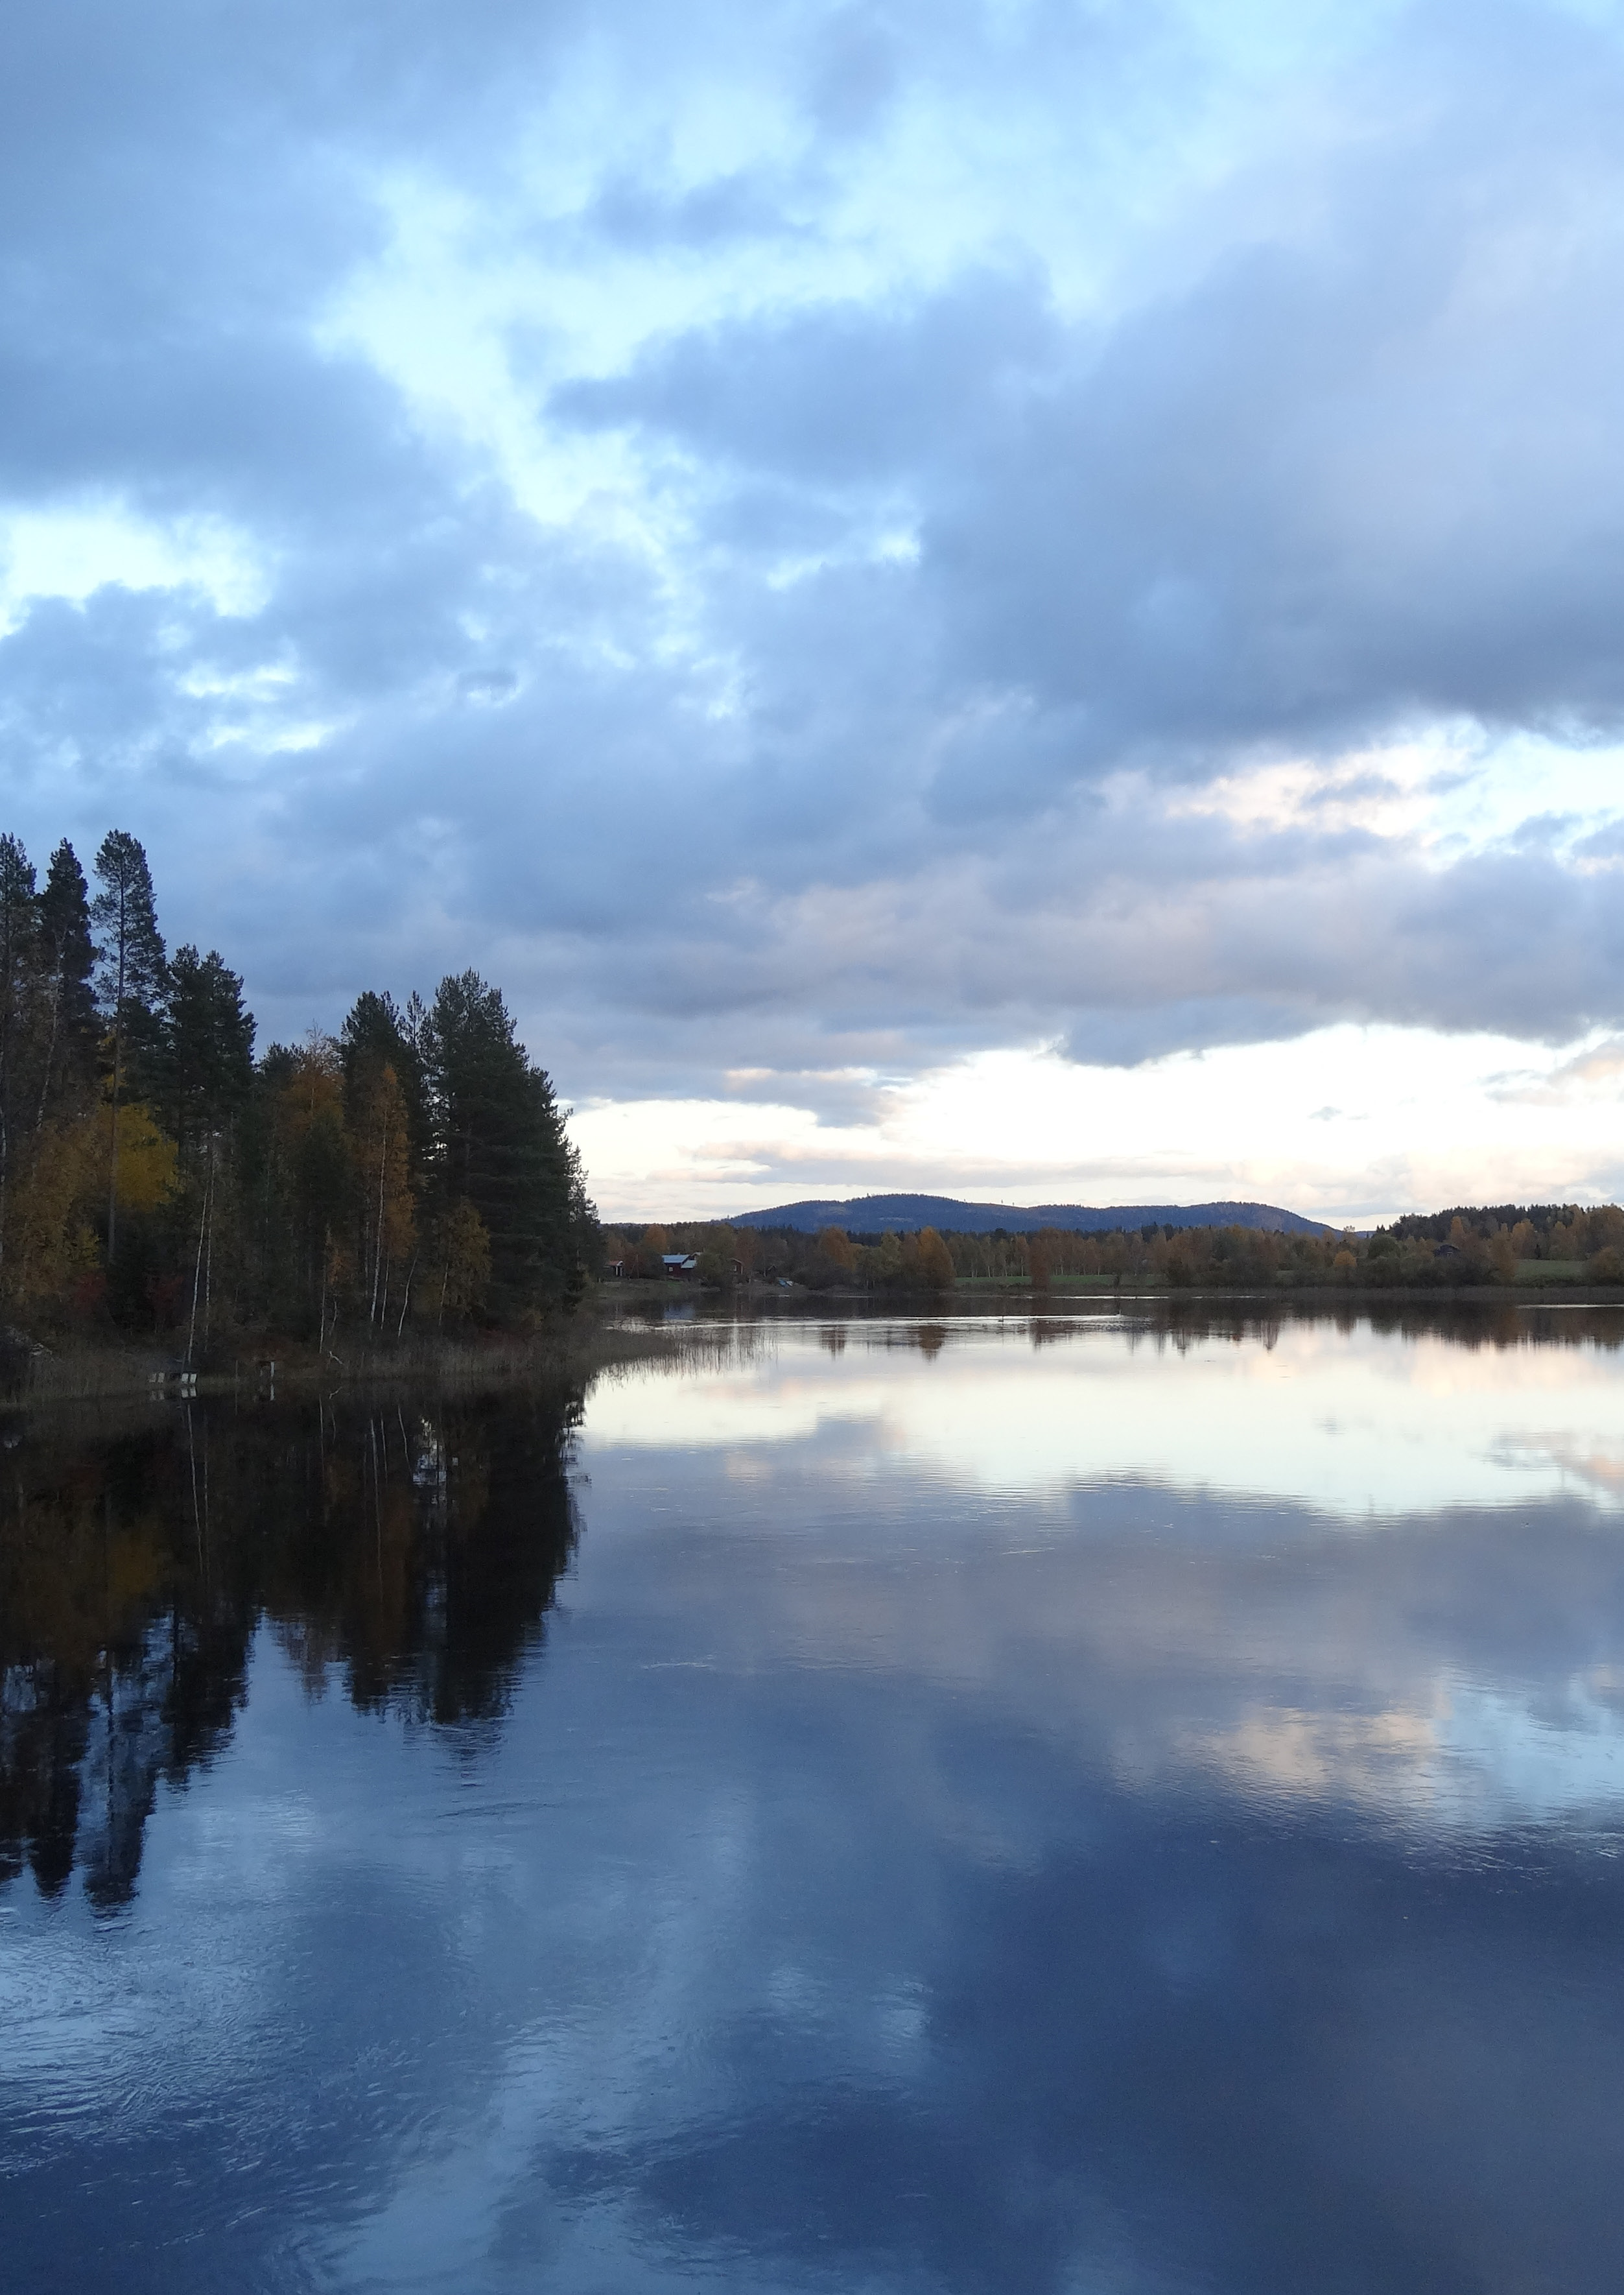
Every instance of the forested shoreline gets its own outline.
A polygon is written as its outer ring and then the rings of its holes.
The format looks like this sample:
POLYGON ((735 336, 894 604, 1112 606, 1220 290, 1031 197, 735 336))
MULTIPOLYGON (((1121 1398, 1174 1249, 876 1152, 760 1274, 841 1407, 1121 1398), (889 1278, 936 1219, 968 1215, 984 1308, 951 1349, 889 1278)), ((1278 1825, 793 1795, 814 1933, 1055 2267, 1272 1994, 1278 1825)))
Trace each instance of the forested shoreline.
POLYGON ((0 834, 0 1352, 34 1340, 156 1342, 201 1370, 241 1356, 259 1339, 286 1338, 341 1365, 344 1348, 489 1330, 526 1333, 575 1308, 604 1262, 623 1277, 665 1278, 671 1256, 688 1278, 724 1289, 765 1280, 817 1291, 938 1292, 960 1283, 1187 1287, 1357 1286, 1432 1288, 1583 1273, 1595 1283, 1624 1282, 1624 1212, 1558 1205, 1469 1207, 1400 1220, 1372 1235, 1304 1235, 1248 1228, 873 1235, 679 1223, 600 1230, 551 1081, 519 1041, 501 992, 471 971, 445 976, 430 1000, 371 990, 358 996, 339 1032, 257 1049, 241 979, 218 951, 165 947, 147 855, 134 836, 116 829, 101 841, 88 878, 70 843, 59 843, 40 878, 18 837, 0 834))
POLYGON ((258 1334, 287 1335, 332 1353, 347 1333, 374 1339, 485 1326, 523 1331, 577 1303, 600 1249, 582 1170, 546 1072, 529 1058, 499 990, 471 970, 443 978, 431 1000, 369 991, 358 997, 339 1032, 257 1049, 241 977, 217 951, 165 947, 147 856, 135 837, 113 829, 94 853, 91 885, 70 843, 58 844, 41 879, 18 837, 0 834, 0 1320, 36 1335, 169 1341, 189 1362, 207 1367, 258 1334))
POLYGON ((737 1228, 722 1223, 621 1224, 604 1232, 608 1267, 629 1279, 662 1278, 667 1258, 680 1254, 693 1263, 682 1272, 715 1287, 787 1283, 814 1292, 909 1293, 983 1283, 1042 1291, 1068 1284, 1160 1289, 1319 1287, 1427 1290, 1583 1278, 1601 1286, 1624 1283, 1624 1209, 1554 1205, 1461 1206, 1429 1214, 1408 1214, 1371 1233, 1306 1234, 1240 1226, 1180 1228, 1170 1222, 1101 1232, 1063 1229, 855 1233, 830 1225, 813 1234, 796 1228, 737 1228))

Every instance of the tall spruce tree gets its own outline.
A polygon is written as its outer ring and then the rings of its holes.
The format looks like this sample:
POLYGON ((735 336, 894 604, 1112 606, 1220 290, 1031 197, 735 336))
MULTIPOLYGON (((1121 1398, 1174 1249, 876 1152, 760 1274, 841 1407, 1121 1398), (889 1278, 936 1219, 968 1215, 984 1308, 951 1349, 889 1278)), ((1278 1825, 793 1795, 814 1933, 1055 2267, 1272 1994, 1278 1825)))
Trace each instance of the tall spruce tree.
POLYGON ((39 902, 39 940, 46 1011, 36 1123, 43 1124, 56 1097, 92 1078, 98 1033, 93 977, 95 958, 86 878, 71 844, 64 838, 53 853, 39 902))
POLYGON ((388 992, 365 991, 356 1000, 340 1029, 339 1046, 343 1066, 346 1098, 352 1116, 384 1067, 392 1067, 405 1103, 413 1183, 420 1184, 430 1142, 422 1039, 427 1013, 420 997, 413 993, 403 1009, 388 992))
POLYGON ((252 1087, 254 1019, 242 1002, 243 981, 214 950, 204 957, 190 943, 177 951, 170 964, 161 1032, 152 1061, 154 1102, 175 1143, 181 1171, 192 1172, 208 1148, 232 1124, 245 1105, 252 1087))
POLYGON ((465 1201, 480 1215, 490 1242, 490 1306, 508 1319, 573 1300, 578 1287, 582 1239, 578 1226, 577 1172, 549 1079, 527 1057, 500 992, 471 970, 443 979, 425 1021, 422 1038, 437 1187, 443 1213, 465 1201))
POLYGON ((26 1115, 28 1062, 37 1028, 37 1002, 33 992, 37 950, 38 911, 34 869, 20 841, 12 834, 0 835, 0 1276, 4 1275, 4 1259, 16 1161, 26 1115))
POLYGON ((112 830, 104 837, 94 862, 100 889, 91 907, 91 920, 100 936, 95 982, 99 1005, 108 1022, 111 1048, 107 1260, 110 1265, 116 1256, 119 1107, 128 1069, 149 1059, 159 1035, 160 1008, 167 981, 164 946, 158 927, 151 877, 143 846, 127 831, 112 830))

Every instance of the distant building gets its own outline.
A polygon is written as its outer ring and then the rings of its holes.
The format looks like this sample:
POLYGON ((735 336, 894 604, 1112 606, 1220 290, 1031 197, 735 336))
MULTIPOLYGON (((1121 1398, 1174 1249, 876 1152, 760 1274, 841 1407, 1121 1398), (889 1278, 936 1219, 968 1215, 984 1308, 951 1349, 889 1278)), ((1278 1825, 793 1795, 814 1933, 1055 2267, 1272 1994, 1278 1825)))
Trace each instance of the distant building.
POLYGON ((690 1254, 667 1253, 661 1254, 664 1276, 673 1279, 697 1278, 698 1263, 697 1255, 690 1254))

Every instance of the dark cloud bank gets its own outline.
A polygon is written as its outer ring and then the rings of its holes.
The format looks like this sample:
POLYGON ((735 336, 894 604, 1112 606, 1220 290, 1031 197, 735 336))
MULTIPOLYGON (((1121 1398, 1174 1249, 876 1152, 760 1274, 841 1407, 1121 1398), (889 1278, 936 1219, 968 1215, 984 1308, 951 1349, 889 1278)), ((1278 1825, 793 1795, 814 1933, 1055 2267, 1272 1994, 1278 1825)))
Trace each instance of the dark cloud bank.
MULTIPOLYGON (((800 243, 827 229, 852 152, 875 149, 901 107, 968 103, 996 41, 976 9, 891 12, 869 36, 819 8, 769 11, 750 34, 794 123, 775 160, 674 187, 657 151, 611 151, 570 217, 535 214, 523 156, 590 45, 680 97, 735 40, 736 12, 699 10, 683 32, 641 7, 255 7, 225 19, 174 0, 141 14, 84 4, 13 22, 0 80, 0 210, 8 323, 0 347, 0 487, 12 511, 102 507, 235 535, 260 584, 253 609, 227 613, 196 584, 37 600, 0 644, 9 817, 32 842, 127 822, 151 845, 176 934, 221 941, 282 1031, 333 1013, 364 979, 405 985, 471 959, 511 982, 534 1037, 572 1091, 712 1087, 723 1068, 908 1065, 1040 1033, 1111 1061, 1366 1017, 1555 1040, 1624 1017, 1624 935, 1605 824, 1556 821, 1489 850, 1431 851, 1312 804, 1264 827, 1189 806, 1210 783, 1276 757, 1322 762, 1440 728, 1611 742, 1624 706, 1624 451, 1616 416, 1624 298, 1620 45, 1555 7, 1418 10, 1300 90, 1300 109, 1162 241, 1135 289, 1076 316, 1033 247, 969 248, 926 287, 771 303, 650 334, 616 372, 561 373, 516 322, 510 359, 542 450, 621 445, 667 539, 653 555, 609 519, 528 515, 476 430, 423 412, 333 326, 347 283, 392 246, 385 186, 412 180, 463 202, 472 261, 518 264, 540 236, 593 255, 800 243)), ((1030 92, 1082 70, 1129 86, 1169 29, 1036 14, 996 62, 1030 92)))

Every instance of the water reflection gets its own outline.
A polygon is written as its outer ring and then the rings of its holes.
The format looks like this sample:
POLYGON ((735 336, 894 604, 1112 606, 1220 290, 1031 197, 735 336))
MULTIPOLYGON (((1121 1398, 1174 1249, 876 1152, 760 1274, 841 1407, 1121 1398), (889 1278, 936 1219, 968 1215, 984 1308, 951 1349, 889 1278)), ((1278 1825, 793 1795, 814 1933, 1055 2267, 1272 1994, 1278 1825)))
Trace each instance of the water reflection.
POLYGON ((1421 1323, 967 1318, 948 1315, 753 1329, 598 1384, 574 1429, 569 1401, 311 1420, 283 1412, 86 1446, 24 1446, 0 1543, 12 1878, 0 1893, 0 2252, 19 2287, 193 2290, 729 2290, 1256 2295, 1592 2295, 1624 2277, 1616 2193, 1624 2161, 1624 1530, 1612 1473, 1624 1388, 1615 1317, 1530 1342, 1526 1327, 1421 1323), (141 1865, 108 1894, 105 1804, 131 1809, 141 1865))
POLYGON ((1102 1316, 896 1320, 780 1327, 774 1350, 748 1349, 698 1397, 681 1381, 598 1395, 592 1423, 607 1437, 638 1444, 746 1450, 808 1442, 847 1474, 925 1471, 999 1492, 1018 1490, 1057 1500, 1087 1482, 1136 1481, 1299 1503, 1352 1520, 1459 1505, 1495 1505, 1579 1492, 1609 1506, 1624 1504, 1623 1312, 1500 1311, 1453 1319, 1410 1311, 1378 1318, 1182 1314, 1148 1321, 1102 1316))
POLYGON ((1617 1522, 1624 1435, 1624 1365, 1612 1319, 1581 1346, 1457 1345, 1436 1322, 1394 1339, 1365 1326, 1285 1325, 1245 1348, 1209 1326, 1155 1331, 1052 1321, 1034 1362, 1029 1327, 919 1326, 852 1333, 837 1376, 805 1336, 709 1376, 698 1394, 642 1386, 597 1395, 588 1422, 592 1456, 705 1458, 711 1518, 737 1523, 735 1559, 704 1629, 732 1662, 900 1672, 967 1699, 1005 1725, 1083 1749, 1133 1793, 1226 1792, 1261 1809, 1338 1808, 1430 1836, 1611 1806, 1624 1786, 1624 1545, 1617 1522), (825 1521, 817 1570, 787 1571, 778 1545, 751 1542, 746 1523, 796 1520, 814 1504, 825 1521))
POLYGON ((159 1780, 179 1785, 218 1752, 246 1696, 249 1646, 263 1620, 314 1694, 337 1676, 355 1705, 445 1724, 499 1715, 575 1543, 566 1453, 579 1403, 567 1396, 521 1409, 484 1404, 421 1409, 233 1411, 188 1405, 174 1419, 98 1443, 65 1436, 16 1442, 0 1491, 0 1882, 29 1867, 44 1894, 58 1894, 78 1866, 90 1901, 107 1908, 131 1898, 159 1780))

